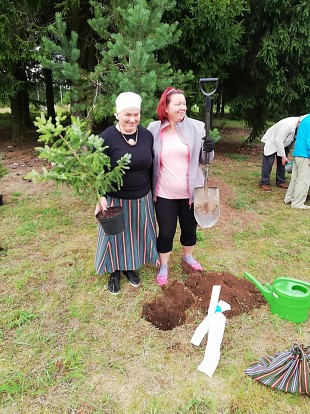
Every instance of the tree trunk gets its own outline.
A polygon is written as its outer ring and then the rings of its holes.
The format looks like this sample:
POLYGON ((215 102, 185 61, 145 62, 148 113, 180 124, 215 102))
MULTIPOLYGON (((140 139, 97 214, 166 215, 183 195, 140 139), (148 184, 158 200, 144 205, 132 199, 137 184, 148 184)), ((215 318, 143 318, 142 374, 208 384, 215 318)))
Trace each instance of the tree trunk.
POLYGON ((13 142, 20 142, 25 140, 24 130, 23 125, 22 108, 21 101, 21 93, 17 92, 15 96, 11 98, 10 103, 11 109, 12 129, 12 133, 11 138, 13 142))
POLYGON ((220 116, 221 102, 221 96, 223 96, 219 93, 217 94, 216 103, 216 116, 218 117, 220 116))
POLYGON ((11 97, 10 101, 11 107, 12 131, 12 135, 11 137, 14 142, 20 142, 25 140, 24 127, 33 127, 33 124, 31 120, 29 106, 28 83, 24 67, 16 65, 13 74, 16 81, 17 86, 15 95, 11 97))
POLYGON ((24 68, 20 68, 16 71, 15 76, 17 80, 22 82, 22 84, 20 92, 20 100, 21 104, 22 118, 23 126, 29 128, 33 127, 33 123, 31 119, 30 112, 29 104, 28 83, 25 70, 24 68))
POLYGON ((225 111, 226 97, 224 93, 222 93, 221 106, 221 116, 224 117, 225 113, 225 111))
POLYGON ((50 116, 52 119, 52 121, 55 125, 55 120, 56 116, 55 111, 54 97, 53 82, 52 75, 52 71, 49 69, 44 68, 43 71, 45 84, 46 96, 47 115, 48 119, 50 116))
POLYGON ((26 127, 30 128, 33 127, 33 123, 30 114, 29 102, 29 98, 28 89, 27 91, 26 89, 21 91, 21 98, 22 114, 22 118, 23 126, 26 127))

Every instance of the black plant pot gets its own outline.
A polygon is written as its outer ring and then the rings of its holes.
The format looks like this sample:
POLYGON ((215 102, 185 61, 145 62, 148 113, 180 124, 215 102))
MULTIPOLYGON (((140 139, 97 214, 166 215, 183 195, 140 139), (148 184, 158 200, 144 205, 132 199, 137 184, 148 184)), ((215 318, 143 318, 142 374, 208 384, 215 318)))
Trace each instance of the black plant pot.
POLYGON ((108 207, 103 214, 100 211, 96 216, 97 220, 98 220, 103 228, 104 232, 109 235, 115 235, 120 233, 124 231, 125 227, 124 217, 123 212, 123 208, 119 206, 115 206, 111 207, 108 207))

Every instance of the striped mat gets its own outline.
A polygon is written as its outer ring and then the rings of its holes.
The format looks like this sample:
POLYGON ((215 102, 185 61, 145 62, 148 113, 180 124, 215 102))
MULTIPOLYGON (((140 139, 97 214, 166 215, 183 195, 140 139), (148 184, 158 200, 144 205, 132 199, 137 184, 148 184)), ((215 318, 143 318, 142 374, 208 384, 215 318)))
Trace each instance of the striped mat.
POLYGON ((285 392, 296 394, 304 394, 310 397, 310 346, 305 347, 302 345, 294 344, 289 351, 279 352, 272 356, 266 356, 251 364, 245 371, 245 373, 255 380, 260 382, 269 387, 285 392))

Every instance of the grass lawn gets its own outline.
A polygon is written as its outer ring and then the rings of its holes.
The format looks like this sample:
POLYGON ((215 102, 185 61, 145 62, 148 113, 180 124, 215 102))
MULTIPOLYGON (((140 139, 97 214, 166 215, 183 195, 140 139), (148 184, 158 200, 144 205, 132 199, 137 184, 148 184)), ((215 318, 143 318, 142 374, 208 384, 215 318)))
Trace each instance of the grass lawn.
MULTIPOLYGON (((135 289, 123 280, 120 294, 114 297, 106 290, 107 276, 97 276, 93 266, 97 232, 93 206, 77 198, 67 188, 56 188, 52 183, 34 184, 23 179, 24 173, 39 166, 35 153, 29 146, 8 148, 9 143, 1 143, 0 150, 4 155, 4 164, 11 173, 0 180, 0 193, 4 194, 4 205, 0 207, 1 349, 0 370, 1 414, 212 414, 268 414, 291 413, 310 414, 309 398, 275 391, 251 379, 243 371, 259 357, 287 350, 295 343, 310 345, 310 323, 294 324, 271 314, 269 305, 227 320, 219 364, 212 379, 196 369, 203 359, 207 337, 199 348, 191 345, 190 340, 196 327, 203 318, 177 327, 169 331, 161 331, 141 317, 142 305, 163 294, 155 282, 156 269, 151 266, 141 268, 142 285, 135 289)), ((228 272, 242 279, 246 270, 263 283, 272 283, 275 278, 285 276, 310 282, 310 215, 308 211, 293 210, 282 202, 286 191, 276 187, 268 195, 259 189, 261 144, 245 147, 240 145, 247 133, 234 126, 218 123, 222 138, 217 144, 217 156, 211 167, 211 180, 220 184, 221 210, 220 221, 212 229, 200 230, 195 255, 207 272, 228 272)), ((171 260, 171 278, 184 279, 180 259, 181 251, 177 233, 171 260)))

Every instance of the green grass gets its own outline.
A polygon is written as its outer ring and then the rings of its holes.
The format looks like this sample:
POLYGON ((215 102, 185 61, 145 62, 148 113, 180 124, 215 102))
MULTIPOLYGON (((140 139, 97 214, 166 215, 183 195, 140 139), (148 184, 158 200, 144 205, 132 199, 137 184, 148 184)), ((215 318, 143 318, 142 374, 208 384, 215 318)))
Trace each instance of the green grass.
MULTIPOLYGON (((45 187, 40 184, 37 191, 29 198, 20 187, 1 208, 0 223, 0 279, 1 283, 0 302, 1 319, 0 324, 1 357, 0 362, 0 413, 79 414, 273 414, 293 412, 310 414, 309 398, 277 392, 257 383, 244 374, 245 368, 259 357, 287 349, 296 341, 308 345, 310 336, 310 323, 294 324, 271 314, 268 305, 227 321, 219 365, 211 379, 196 368, 203 359, 206 341, 199 347, 191 346, 190 340, 199 320, 170 331, 160 331, 141 317, 142 305, 161 295, 161 290, 155 283, 156 268, 148 266, 141 269, 142 285, 136 290, 122 279, 121 294, 115 297, 106 290, 107 276, 97 276, 93 266, 97 233, 93 206, 79 200, 70 191, 45 187)), ((286 276, 309 281, 310 256, 309 217, 306 211, 296 211, 283 204, 284 191, 275 187, 272 193, 264 194, 258 187, 260 168, 260 153, 256 157, 240 156, 225 157, 225 165, 218 158, 212 168, 212 174, 223 179, 232 192, 226 207, 222 204, 222 216, 225 220, 209 230, 199 229, 195 255, 202 263, 206 271, 228 272, 242 278, 246 270, 263 283, 271 283, 276 277, 286 276), (229 216, 225 208, 232 209, 229 216)), ((180 264, 181 251, 177 233, 171 260, 171 275, 185 281, 180 264)))
POLYGON ((12 120, 11 119, 11 115, 9 111, 8 113, 8 108, 0 108, 0 128, 9 128, 11 125, 12 120))
POLYGON ((236 194, 234 198, 230 201, 230 204, 233 208, 238 209, 251 209, 253 205, 247 194, 244 191, 236 190, 236 194))
POLYGON ((237 120, 229 118, 229 116, 225 116, 224 118, 219 118, 213 117, 212 123, 213 121, 213 127, 220 128, 228 128, 226 127, 233 129, 242 129, 246 127, 245 122, 241 120, 237 120))
POLYGON ((232 159, 236 161, 247 161, 249 160, 249 156, 248 155, 234 154, 225 154, 225 156, 232 159))

